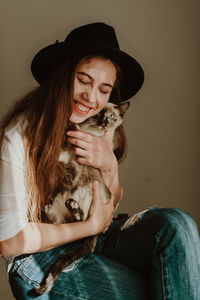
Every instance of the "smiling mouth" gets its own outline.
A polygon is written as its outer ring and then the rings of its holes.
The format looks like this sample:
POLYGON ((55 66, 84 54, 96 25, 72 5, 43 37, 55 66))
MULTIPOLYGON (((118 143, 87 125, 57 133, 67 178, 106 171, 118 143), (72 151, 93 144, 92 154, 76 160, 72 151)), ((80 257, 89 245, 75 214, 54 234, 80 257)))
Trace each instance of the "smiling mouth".
POLYGON ((79 114, 86 115, 92 108, 89 107, 84 105, 85 104, 79 103, 81 102, 74 101, 73 106, 74 108, 79 114))

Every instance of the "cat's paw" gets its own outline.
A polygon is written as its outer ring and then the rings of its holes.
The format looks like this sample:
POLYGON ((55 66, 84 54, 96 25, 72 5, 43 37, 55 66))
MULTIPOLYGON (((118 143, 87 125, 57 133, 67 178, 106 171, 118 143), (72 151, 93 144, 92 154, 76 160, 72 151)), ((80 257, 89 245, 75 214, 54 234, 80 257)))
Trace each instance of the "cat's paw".
POLYGON ((74 221, 81 221, 81 212, 78 202, 71 198, 70 198, 66 200, 65 203, 66 206, 69 210, 71 214, 74 221))
POLYGON ((71 210, 75 209, 77 210, 78 208, 79 210, 79 206, 78 202, 71 198, 70 198, 66 200, 65 205, 66 205, 68 209, 73 209, 71 210))

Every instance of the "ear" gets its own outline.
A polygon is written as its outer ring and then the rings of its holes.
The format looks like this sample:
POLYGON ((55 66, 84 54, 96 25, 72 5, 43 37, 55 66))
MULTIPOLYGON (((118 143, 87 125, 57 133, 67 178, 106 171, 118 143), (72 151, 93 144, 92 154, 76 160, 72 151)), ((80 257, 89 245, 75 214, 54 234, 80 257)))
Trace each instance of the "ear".
POLYGON ((130 106, 130 102, 128 101, 124 102, 119 104, 120 114, 124 114, 129 107, 130 106))

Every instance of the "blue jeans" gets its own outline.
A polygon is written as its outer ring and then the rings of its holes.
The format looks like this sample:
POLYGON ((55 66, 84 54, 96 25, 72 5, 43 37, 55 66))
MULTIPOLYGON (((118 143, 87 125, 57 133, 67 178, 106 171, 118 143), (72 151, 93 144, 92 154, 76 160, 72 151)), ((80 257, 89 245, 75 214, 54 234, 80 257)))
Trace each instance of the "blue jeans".
POLYGON ((113 300, 117 299, 124 300, 138 299, 191 300, 200 300, 200 241, 198 231, 194 220, 184 211, 177 209, 163 209, 153 208, 141 214, 141 215, 115 221, 111 225, 108 231, 104 234, 99 235, 99 238, 95 253, 85 258, 81 257, 74 262, 61 273, 51 291, 43 295, 35 295, 32 289, 40 283, 47 272, 50 265, 54 263, 60 255, 72 247, 81 241, 79 241, 58 247, 48 251, 27 255, 23 255, 16 258, 11 267, 9 274, 10 283, 14 296, 19 300, 31 299, 54 300, 68 299, 71 300, 98 300, 105 299, 113 300))

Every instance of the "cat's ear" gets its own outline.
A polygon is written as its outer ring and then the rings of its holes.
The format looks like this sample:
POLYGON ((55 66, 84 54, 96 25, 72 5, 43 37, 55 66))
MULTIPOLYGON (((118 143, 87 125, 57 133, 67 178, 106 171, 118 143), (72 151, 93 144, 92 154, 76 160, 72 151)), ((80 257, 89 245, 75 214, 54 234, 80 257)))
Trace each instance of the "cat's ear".
POLYGON ((121 103, 119 105, 120 114, 124 114, 129 107, 130 106, 130 102, 128 101, 121 103))

